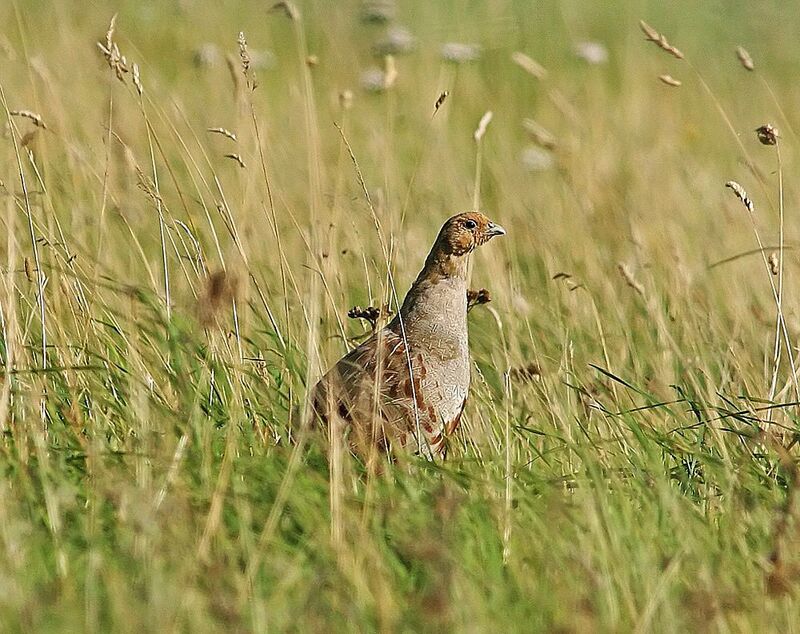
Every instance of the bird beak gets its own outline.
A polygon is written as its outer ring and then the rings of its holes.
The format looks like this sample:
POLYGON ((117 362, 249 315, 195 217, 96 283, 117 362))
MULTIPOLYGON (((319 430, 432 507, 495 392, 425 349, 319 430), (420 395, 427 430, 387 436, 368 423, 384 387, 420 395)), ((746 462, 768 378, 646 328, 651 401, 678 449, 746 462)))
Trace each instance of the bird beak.
POLYGON ((486 235, 491 238, 491 237, 505 235, 507 231, 503 227, 493 222, 489 222, 488 225, 486 235))

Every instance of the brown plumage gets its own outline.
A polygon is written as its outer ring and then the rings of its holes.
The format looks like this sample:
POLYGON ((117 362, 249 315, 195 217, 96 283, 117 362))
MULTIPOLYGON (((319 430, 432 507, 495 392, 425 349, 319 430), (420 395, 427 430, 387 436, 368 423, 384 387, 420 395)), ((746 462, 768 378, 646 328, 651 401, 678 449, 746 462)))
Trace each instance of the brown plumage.
POLYGON ((447 437, 457 428, 467 396, 470 380, 467 322, 467 256, 476 248, 506 231, 479 212, 469 212, 453 216, 444 223, 420 273, 405 298, 400 311, 391 322, 341 359, 317 384, 313 393, 313 410, 325 426, 337 422, 346 430, 351 448, 363 456, 371 447, 390 452, 407 446, 429 457, 445 455, 447 437))

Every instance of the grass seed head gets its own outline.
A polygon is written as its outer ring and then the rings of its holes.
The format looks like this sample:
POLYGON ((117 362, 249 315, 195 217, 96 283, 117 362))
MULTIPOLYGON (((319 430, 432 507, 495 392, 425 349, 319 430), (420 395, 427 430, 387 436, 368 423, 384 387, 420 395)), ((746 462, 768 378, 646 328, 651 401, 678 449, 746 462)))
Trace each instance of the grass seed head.
POLYGON ((674 78, 668 74, 664 74, 659 76, 660 81, 669 86, 678 87, 682 85, 681 81, 674 78))
POLYGON ((487 111, 481 118, 477 127, 474 133, 474 141, 479 144, 486 132, 487 128, 493 117, 493 111, 487 111))
POLYGON ((736 50, 736 55, 741 64, 746 70, 750 71, 754 71, 754 63, 748 51, 741 46, 738 46, 736 50))
POLYGON ((34 275, 34 270, 30 259, 26 256, 24 259, 24 271, 27 278, 29 282, 33 282, 35 278, 34 275))
POLYGON ((35 126, 42 129, 48 129, 40 114, 27 110, 10 110, 10 115, 28 119, 28 120, 32 121, 35 126))
POLYGON ((513 53, 511 57, 512 61, 525 71, 534 77, 540 80, 546 79, 547 71, 543 66, 527 55, 518 51, 513 53))
POLYGON ((345 89, 339 93, 339 101, 340 105, 343 110, 349 110, 352 106, 354 97, 353 92, 349 89, 345 89))
POLYGON ((206 129, 210 133, 222 135, 235 142, 237 141, 236 134, 224 128, 220 127, 212 127, 206 129))
POLYGON ((469 311, 476 306, 486 304, 491 302, 491 295, 488 289, 483 288, 476 290, 470 288, 467 292, 467 311, 469 311))
POLYGON ((635 277, 633 273, 625 263, 619 262, 617 266, 619 272, 626 284, 644 298, 645 291, 644 287, 635 277))
POLYGON ((773 276, 777 276, 779 272, 779 260, 777 254, 773 251, 769 256, 768 261, 771 272, 773 276))
POLYGON ((759 127, 755 130, 759 141, 765 145, 776 145, 780 136, 777 128, 770 124, 766 124, 759 127))
POLYGON ((532 362, 524 366, 511 368, 509 375, 512 381, 525 382, 537 381, 541 379, 542 373, 540 366, 536 362, 532 362))
POLYGON ((117 44, 113 39, 117 14, 113 14, 105 38, 105 44, 97 41, 97 45, 105 58, 110 68, 115 74, 118 80, 124 83, 124 75, 129 72, 128 64, 124 55, 122 55, 117 44))
POLYGON ((725 186, 731 189, 737 197, 744 205, 751 214, 755 211, 753 202, 749 198, 744 188, 737 182, 733 180, 726 182, 725 186))
POLYGON ((556 147, 557 143, 556 137, 543 126, 534 120, 529 118, 523 120, 523 127, 532 140, 538 145, 548 150, 552 150, 556 147))
POLYGON ((232 160, 238 163, 241 168, 244 169, 247 167, 240 155, 235 153, 228 153, 223 156, 232 160))
POLYGON ((360 306, 354 306, 348 311, 347 316, 352 319, 361 319, 369 323, 372 331, 375 331, 382 316, 386 317, 392 315, 392 312, 387 303, 382 309, 374 306, 367 306, 365 309, 360 306))
POLYGON ((439 110, 446 100, 449 95, 449 91, 445 90, 439 96, 436 101, 434 105, 434 115, 439 110))
POLYGON ((684 57, 683 53, 674 46, 670 45, 666 37, 658 32, 652 27, 642 20, 640 20, 640 27, 646 36, 646 40, 653 42, 660 48, 674 57, 678 59, 683 59, 684 57))
POLYGON ((392 55, 386 55, 384 59, 384 76, 383 74, 384 89, 387 90, 391 89, 394 85, 397 79, 398 75, 394 58, 392 55))
POLYGON ((140 77, 140 73, 138 64, 133 63, 132 68, 132 77, 134 85, 140 97, 143 93, 143 88, 140 77))

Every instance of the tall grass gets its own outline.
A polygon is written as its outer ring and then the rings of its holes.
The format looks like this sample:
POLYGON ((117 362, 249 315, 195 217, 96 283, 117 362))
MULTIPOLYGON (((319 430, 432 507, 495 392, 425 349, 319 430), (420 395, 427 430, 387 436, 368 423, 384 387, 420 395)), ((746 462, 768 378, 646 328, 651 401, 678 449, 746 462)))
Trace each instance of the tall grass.
POLYGON ((797 622, 796 403, 798 316, 796 136, 798 17, 776 2, 730 8, 724 15, 698 3, 484 2, 399 3, 389 24, 365 23, 362 3, 305 1, 276 12, 259 3, 186 1, 81 5, 14 0, 0 4, 0 117, 5 125, 0 154, 0 360, 0 621, 3 631, 686 631, 791 631, 797 622), (489 289, 493 301, 469 312, 474 384, 464 421, 444 464, 408 457, 393 465, 367 468, 338 446, 330 451, 304 428, 307 389, 320 373, 370 330, 346 314, 351 305, 397 308, 444 218, 477 202, 510 233, 473 257, 472 286, 489 289), (400 24, 414 34, 416 46, 387 63, 372 47, 400 24), (644 18, 686 56, 677 60, 645 41, 637 22, 644 18), (592 64, 574 54, 575 43, 599 40, 608 51, 607 63, 592 64), (478 46, 476 60, 444 61, 439 47, 450 41, 478 46), (372 67, 398 73, 372 93, 361 87, 361 73, 372 67), (753 129, 768 122, 784 131, 776 147, 762 147, 753 129), (740 182, 756 205, 751 215, 723 185, 740 182), (737 45, 752 53, 752 73, 736 60, 737 45), (680 86, 659 82, 668 73, 680 86))

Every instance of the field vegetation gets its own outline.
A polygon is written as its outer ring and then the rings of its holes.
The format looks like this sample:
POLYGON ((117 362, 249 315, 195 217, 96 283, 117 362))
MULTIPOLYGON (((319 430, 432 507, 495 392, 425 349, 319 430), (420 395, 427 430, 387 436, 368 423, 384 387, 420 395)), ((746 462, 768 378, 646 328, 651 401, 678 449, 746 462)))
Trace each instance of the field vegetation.
POLYGON ((0 492, 0 623, 3 631, 109 632, 418 631, 795 631, 800 618, 796 481, 800 320, 798 135, 800 13, 775 0, 757 3, 476 0, 278 3, 227 0, 77 1, 9 0, 0 3, 0 492), (347 316, 353 306, 395 311, 446 217, 478 206, 509 232, 473 256, 471 286, 492 298, 469 312, 474 381, 464 420, 444 463, 408 456, 375 472, 348 455, 329 465, 324 444, 303 426, 307 391, 323 370, 371 331, 368 321, 347 316))

